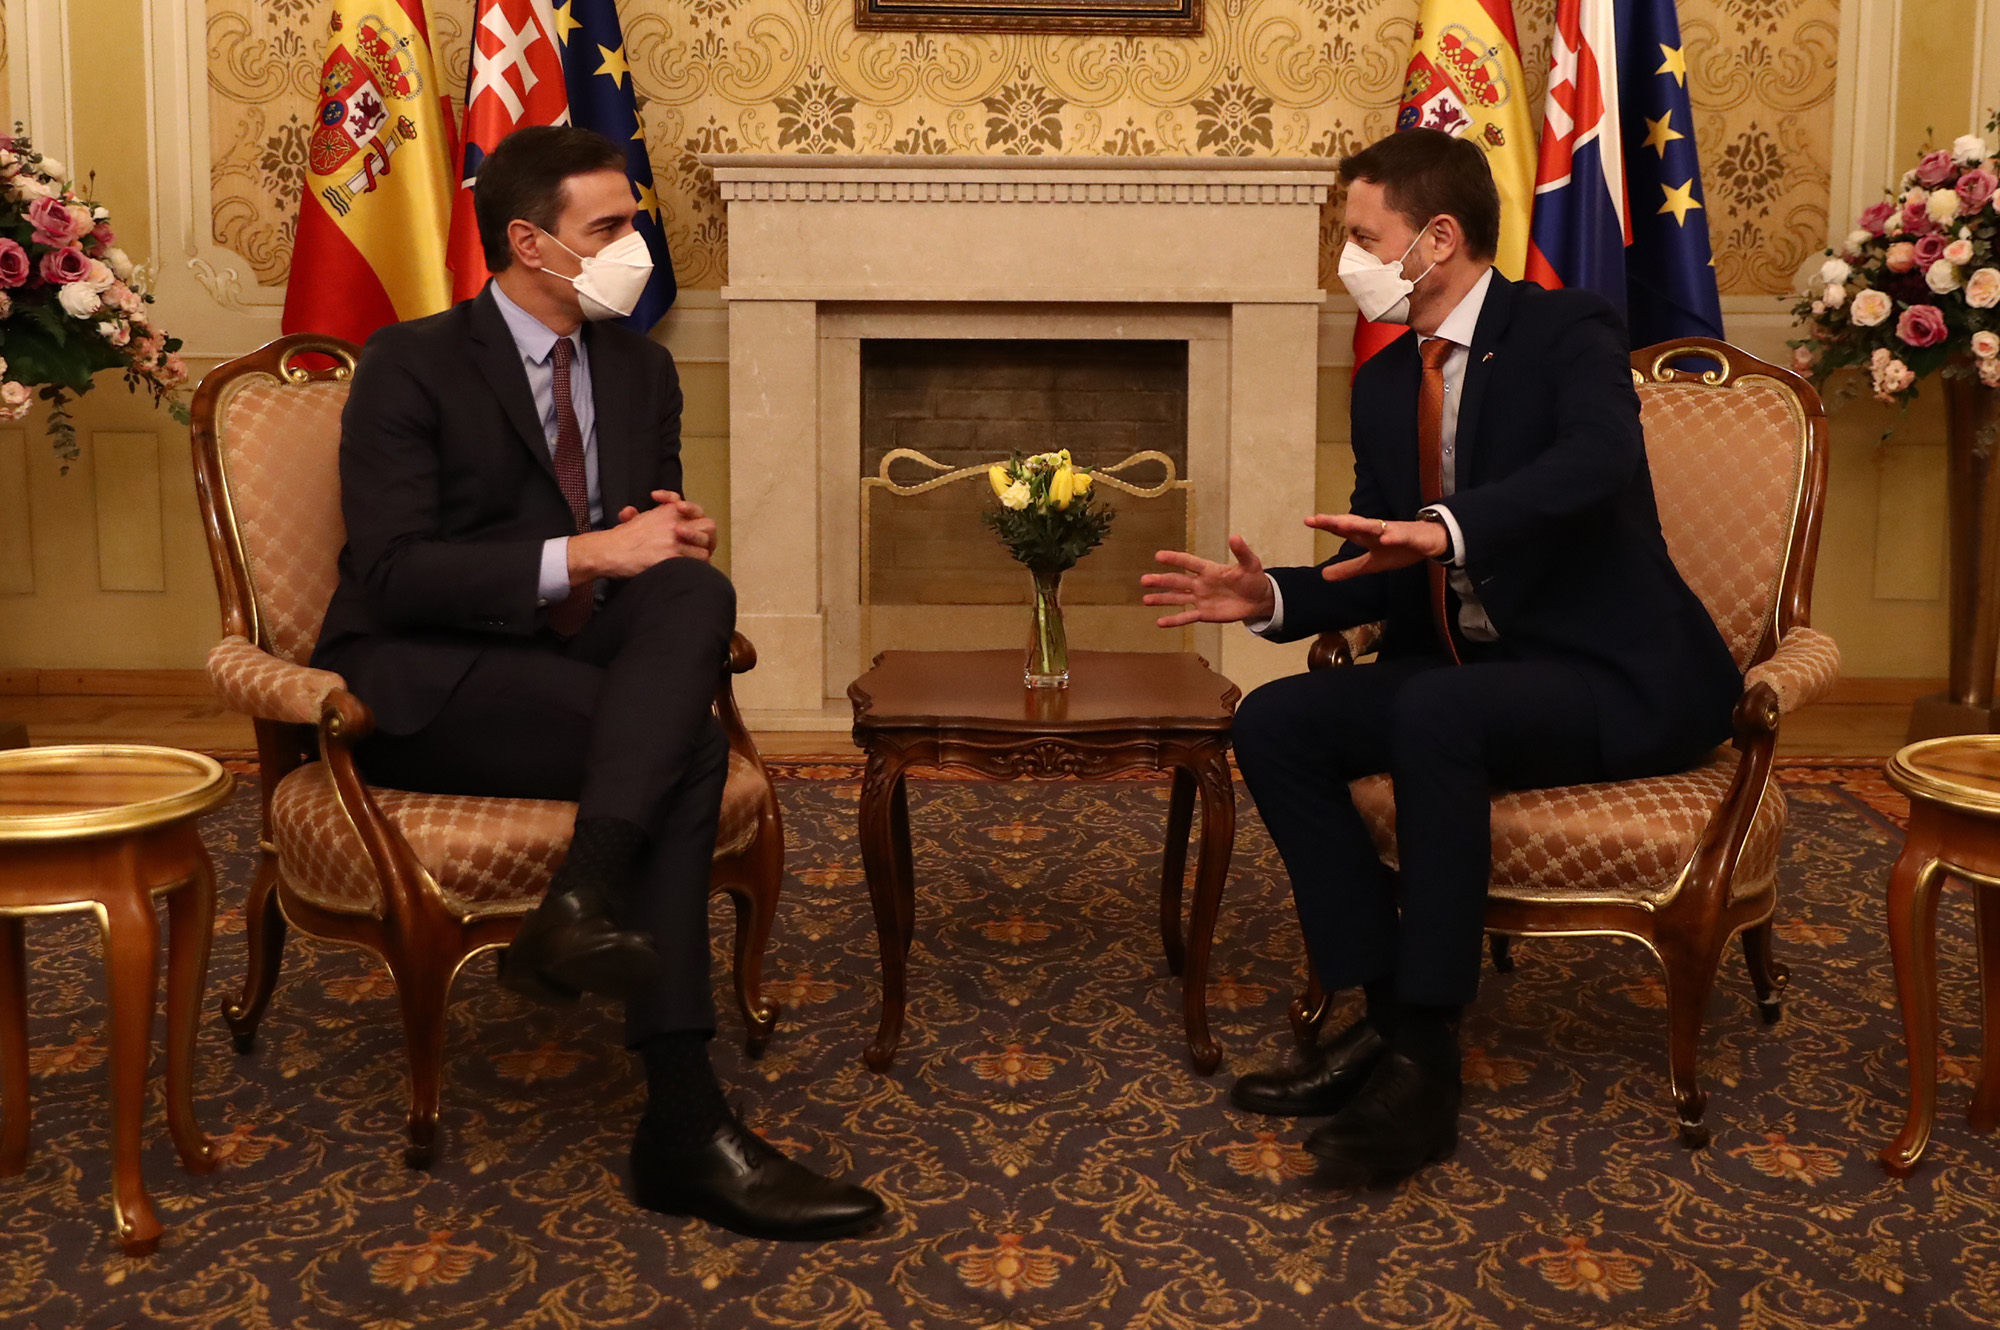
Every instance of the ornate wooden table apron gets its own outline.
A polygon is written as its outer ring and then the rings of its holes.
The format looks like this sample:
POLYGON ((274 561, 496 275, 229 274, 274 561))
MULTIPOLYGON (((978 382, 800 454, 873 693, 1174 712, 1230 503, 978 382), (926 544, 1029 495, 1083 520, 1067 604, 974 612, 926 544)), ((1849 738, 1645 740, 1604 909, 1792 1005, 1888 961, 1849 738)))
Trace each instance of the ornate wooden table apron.
POLYGON ((1135 770, 1173 771, 1158 919, 1169 972, 1182 978, 1186 1036, 1194 1066, 1202 1075, 1215 1071, 1222 1055, 1207 1030, 1205 985, 1214 925, 1233 847, 1236 811, 1227 746, 1239 689, 1192 654, 1072 652, 1070 686, 1060 690, 1025 688, 1019 649, 973 652, 890 651, 847 689, 856 715, 852 734, 867 757, 860 807, 860 843, 883 960, 883 1009, 879 1032, 865 1054, 872 1070, 887 1070, 899 1041, 905 1013, 907 957, 914 931, 914 878, 904 774, 911 765, 947 767, 995 778, 1107 777, 1135 770), (1194 897, 1185 935, 1182 930, 1182 892, 1189 835, 1197 794, 1203 813, 1194 897))
POLYGON ((1935 931, 1938 886, 1945 877, 1956 877, 1973 887, 1981 980, 1983 1037, 1979 1079, 1968 1115, 1974 1131, 1991 1131, 2000 1120, 2000 734, 1935 738, 1904 747, 1887 764, 1888 781, 1911 799, 1911 813, 1905 846, 1892 871, 1887 902, 1889 936, 1905 1028, 1911 1093, 1908 1117, 1899 1135, 1880 1155, 1884 1165, 1893 1175, 1906 1176, 1916 1167, 1928 1143, 1936 1112, 1936 1053, 1937 1037, 1935 931))
POLYGON ((215 910, 213 867, 196 831, 196 819, 229 797, 234 779, 209 757, 162 747, 85 745, 0 751, 0 1176, 18 1175, 26 1169, 29 1129, 25 916, 87 910, 96 913, 104 942, 110 1015, 109 1060, 114 1215, 120 1244, 132 1256, 153 1252, 161 1232, 141 1176, 141 1136, 157 979, 158 928, 153 896, 167 894, 170 923, 168 968, 167 1121, 183 1165, 191 1173, 207 1173, 217 1164, 211 1145, 193 1120, 192 1059, 215 910))

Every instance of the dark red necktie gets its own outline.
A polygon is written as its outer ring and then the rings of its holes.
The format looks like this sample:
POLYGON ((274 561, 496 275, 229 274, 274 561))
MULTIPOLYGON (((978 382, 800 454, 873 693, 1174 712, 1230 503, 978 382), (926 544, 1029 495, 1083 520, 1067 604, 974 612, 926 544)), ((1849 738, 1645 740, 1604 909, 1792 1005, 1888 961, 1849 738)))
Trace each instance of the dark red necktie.
MULTIPOLYGON (((1456 344, 1438 336, 1423 343, 1420 349, 1423 365, 1417 415, 1419 477, 1422 505, 1429 506, 1442 499, 1443 456, 1442 424, 1445 389, 1443 366, 1456 344)), ((1447 592, 1446 565, 1434 560, 1427 560, 1431 604, 1436 632, 1456 663, 1463 663, 1452 627, 1447 592)))
MULTIPOLYGON (((557 442, 552 461, 558 485, 571 513, 576 533, 590 530, 588 484, 581 431, 574 409, 571 388, 571 368, 576 348, 568 337, 557 339, 553 349, 553 389, 557 422, 557 442)), ((550 608, 549 625, 562 636, 572 636, 586 624, 595 608, 593 584, 574 586, 567 598, 550 608)))

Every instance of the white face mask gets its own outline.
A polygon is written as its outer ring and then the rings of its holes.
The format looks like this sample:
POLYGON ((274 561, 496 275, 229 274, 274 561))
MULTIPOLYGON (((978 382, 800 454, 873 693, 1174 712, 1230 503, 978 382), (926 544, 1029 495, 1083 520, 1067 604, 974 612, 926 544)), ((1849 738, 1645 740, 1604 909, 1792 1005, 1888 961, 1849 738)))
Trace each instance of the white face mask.
POLYGON ((644 236, 635 230, 613 241, 593 256, 580 256, 547 231, 542 232, 579 261, 580 273, 573 277, 546 269, 551 275, 570 282, 577 293, 585 319, 604 320, 626 317, 634 309, 650 279, 654 265, 644 236))
POLYGON ((1435 267, 1435 262, 1416 278, 1407 278, 1401 266, 1422 238, 1421 230, 1399 260, 1392 262, 1377 258, 1351 238, 1345 243, 1337 269, 1342 284, 1356 303, 1362 316, 1371 322, 1408 323, 1409 297, 1419 281, 1435 267))

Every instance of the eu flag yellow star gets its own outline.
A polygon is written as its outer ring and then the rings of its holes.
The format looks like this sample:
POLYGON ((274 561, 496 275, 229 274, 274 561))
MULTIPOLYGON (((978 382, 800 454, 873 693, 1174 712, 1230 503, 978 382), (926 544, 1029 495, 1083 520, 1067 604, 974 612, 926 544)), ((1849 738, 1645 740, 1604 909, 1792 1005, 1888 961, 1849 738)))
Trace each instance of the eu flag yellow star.
POLYGON ((562 0, 564 2, 553 7, 553 15, 556 30, 555 34, 559 42, 566 47, 571 32, 582 26, 581 21, 575 18, 572 12, 573 0, 562 0))
POLYGON ((1663 160, 1667 143, 1673 140, 1684 139, 1684 135, 1671 129, 1670 124, 1673 109, 1669 108, 1662 117, 1656 120, 1645 118, 1648 128, 1648 133, 1645 140, 1646 144, 1656 150, 1663 160))
POLYGON ((1679 225, 1684 226, 1687 212, 1704 207, 1692 194, 1695 181, 1691 178, 1680 187, 1671 187, 1662 182, 1665 201, 1658 210, 1659 214, 1672 213, 1679 225))
POLYGON ((635 191, 639 208, 653 218, 656 223, 661 221, 660 205, 655 188, 651 183, 641 182, 635 184, 635 191))
POLYGON ((1680 86, 1684 87, 1686 82, 1686 70, 1684 54, 1684 47, 1670 47, 1663 43, 1658 43, 1663 59, 1663 63, 1654 73, 1659 74, 1672 74, 1680 86))
POLYGON ((629 75, 629 70, 621 47, 609 48, 599 45, 598 49, 603 62, 595 74, 612 76, 615 86, 623 86, 623 82, 629 75))

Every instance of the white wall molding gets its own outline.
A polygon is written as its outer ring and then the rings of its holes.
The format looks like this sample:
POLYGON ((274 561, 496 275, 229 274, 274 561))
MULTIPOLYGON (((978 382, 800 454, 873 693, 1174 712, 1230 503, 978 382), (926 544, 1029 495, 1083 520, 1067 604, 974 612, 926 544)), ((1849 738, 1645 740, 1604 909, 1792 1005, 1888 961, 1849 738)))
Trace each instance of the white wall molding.
POLYGON ((1894 164, 1894 142, 1903 16, 1903 0, 1843 0, 1839 12, 1839 33, 1835 93, 1835 111, 1828 218, 1829 240, 1844 237, 1858 214, 1901 174, 1894 164))

